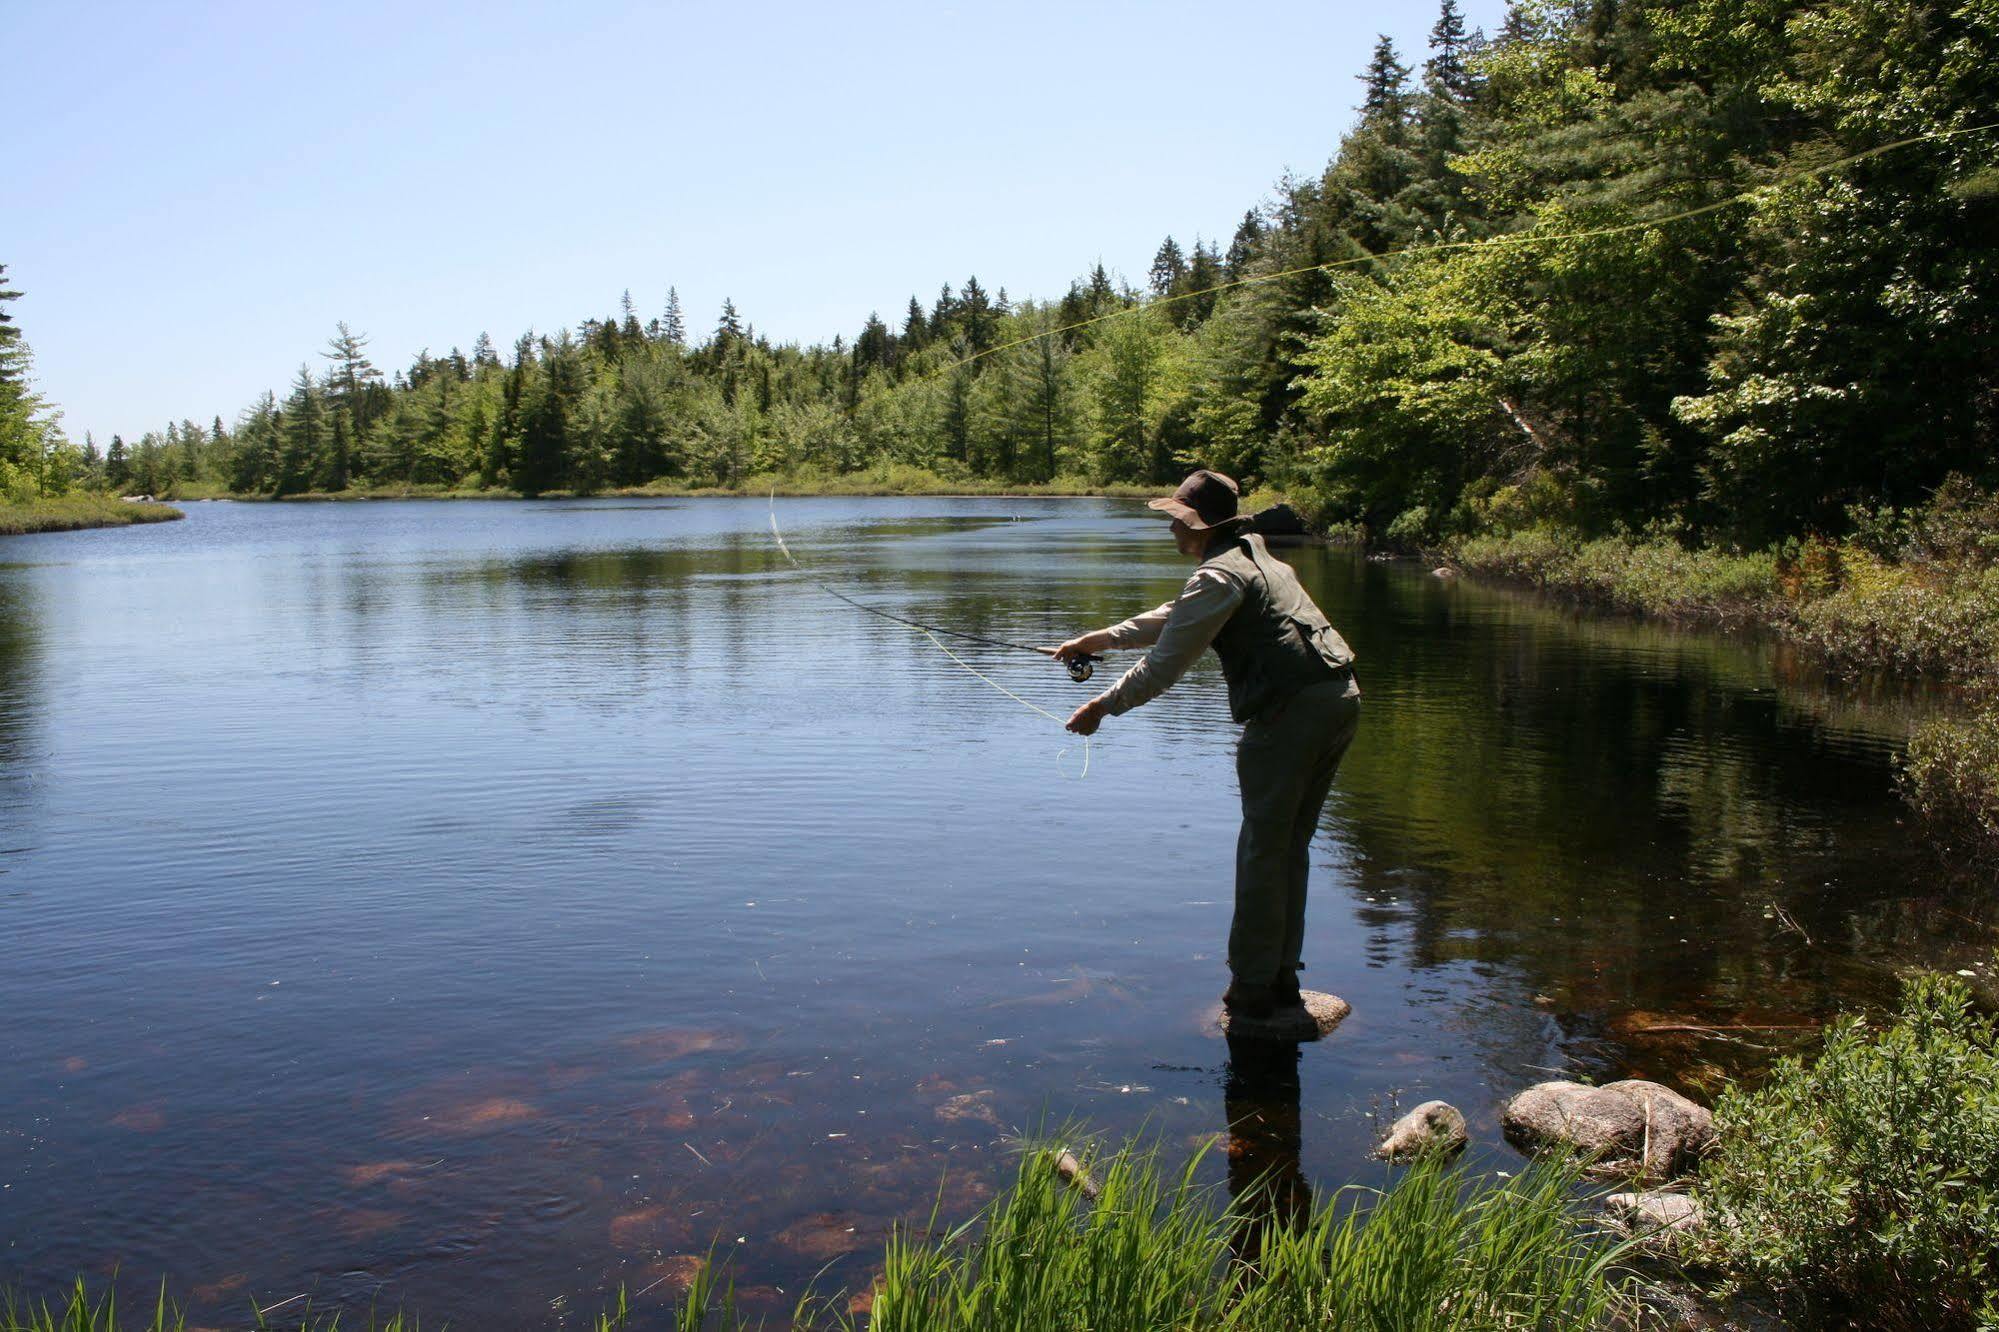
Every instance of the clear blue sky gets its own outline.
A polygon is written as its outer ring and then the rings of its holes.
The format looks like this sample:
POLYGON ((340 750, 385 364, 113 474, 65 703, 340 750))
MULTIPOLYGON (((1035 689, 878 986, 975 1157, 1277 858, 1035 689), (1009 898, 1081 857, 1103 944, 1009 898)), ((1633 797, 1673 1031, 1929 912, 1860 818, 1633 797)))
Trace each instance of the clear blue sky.
MULTIPOLYGON (((77 441, 235 413, 316 356, 340 318, 371 336, 371 356, 388 371, 490 332, 496 344, 614 312, 626 287, 648 318, 677 284, 695 333, 707 333, 725 296, 774 340, 851 338, 871 309, 897 321, 908 297, 972 275, 1015 296, 1055 297, 1097 258, 1139 282, 1162 235, 1223 238, 1286 169, 1316 173, 1353 119, 1361 72, 1378 29, 1419 65, 1434 3, 827 5, 84 4, 7 2, 0 10, 12 104, 0 140, 11 181, 0 246, 41 382, 77 441)), ((1503 0, 1466 0, 1468 22, 1495 29, 1503 0)))

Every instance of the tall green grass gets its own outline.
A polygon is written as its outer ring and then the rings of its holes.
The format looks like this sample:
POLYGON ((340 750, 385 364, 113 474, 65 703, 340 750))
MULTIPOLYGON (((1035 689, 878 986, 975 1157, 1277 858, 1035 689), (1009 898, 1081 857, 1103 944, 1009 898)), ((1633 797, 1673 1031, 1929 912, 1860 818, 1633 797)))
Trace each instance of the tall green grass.
MULTIPOLYGON (((1303 1329, 1444 1332, 1590 1328, 1634 1307, 1621 1245, 1602 1233, 1581 1211, 1572 1169, 1537 1165, 1515 1180, 1475 1177, 1434 1160, 1416 1165, 1385 1191, 1349 1186, 1282 1222, 1255 1196, 1231 1203, 1212 1186, 1197 1184, 1198 1159, 1170 1172, 1152 1152, 1128 1148, 1089 1165, 1100 1192, 1093 1202, 1061 1177, 1051 1150, 1026 1152, 1013 1184, 977 1218, 935 1240, 901 1232, 891 1240, 866 1320, 830 1305, 801 1305, 800 1326, 885 1332, 1281 1332, 1303 1329)), ((742 1326, 689 1300, 682 1310, 683 1328, 742 1326)))
MULTIPOLYGON (((1093 1201, 1063 1177, 1050 1149, 1024 1151, 1013 1183, 979 1215, 938 1236, 933 1225, 891 1237, 868 1312, 852 1307, 846 1295, 804 1295, 790 1317, 791 1326, 825 1332, 1297 1332, 1303 1328, 1333 1332, 1506 1332, 1595 1328, 1635 1309, 1622 1246, 1587 1219, 1572 1168, 1538 1164, 1516 1179, 1479 1177, 1430 1159, 1384 1190, 1348 1186, 1280 1222, 1255 1195, 1231 1203, 1218 1187, 1197 1182, 1200 1157, 1170 1171, 1153 1151, 1128 1147, 1086 1165, 1099 1190, 1093 1201)), ((164 1299, 137 1316, 121 1315, 104 1296, 95 1303, 80 1281, 65 1306, 6 1307, 0 1332, 182 1332, 186 1324, 164 1299)), ((703 1266, 672 1318, 677 1332, 739 1332, 761 1324, 739 1312, 727 1273, 703 1266)), ((593 1324, 597 1332, 624 1328, 630 1316, 622 1298, 593 1324)), ((353 1324, 372 1332, 418 1332, 413 1318, 353 1324)), ((338 1323, 305 1321, 284 1326, 332 1332, 338 1323)))

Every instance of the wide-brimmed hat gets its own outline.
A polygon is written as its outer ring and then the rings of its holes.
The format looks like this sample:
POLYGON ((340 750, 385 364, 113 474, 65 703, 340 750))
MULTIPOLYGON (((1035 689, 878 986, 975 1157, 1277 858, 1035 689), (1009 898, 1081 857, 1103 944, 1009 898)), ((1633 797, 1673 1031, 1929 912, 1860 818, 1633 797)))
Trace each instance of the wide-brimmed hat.
POLYGON ((1203 468, 1189 475, 1171 497, 1150 500, 1147 507, 1171 514, 1195 530, 1205 530, 1225 523, 1237 516, 1239 492, 1236 483, 1229 477, 1203 468))

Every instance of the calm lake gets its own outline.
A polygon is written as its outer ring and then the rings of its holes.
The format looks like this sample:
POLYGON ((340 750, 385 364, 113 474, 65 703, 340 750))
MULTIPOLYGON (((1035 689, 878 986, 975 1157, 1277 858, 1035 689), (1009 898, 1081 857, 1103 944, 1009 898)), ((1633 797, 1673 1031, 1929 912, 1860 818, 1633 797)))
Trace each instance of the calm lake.
MULTIPOLYGON (((690 1256, 717 1249, 757 1308, 782 1309, 816 1271, 822 1288, 863 1288, 893 1222, 968 1216, 1010 1169, 1012 1135, 1070 1120, 1188 1153, 1246 1116, 1237 1169, 1297 1163, 1316 1187, 1390 1178, 1364 1156, 1394 1108, 1441 1096, 1465 1109, 1484 1165, 1517 1168, 1496 1127, 1504 1096, 1555 1073, 1653 1076, 1704 1096, 1724 1073, 1754 1072, 1842 1006, 1883 1001, 1906 966, 1981 967, 1994 939, 1990 904, 1940 884, 1903 830, 1892 761, 1921 700, 1826 691, 1771 643, 1578 616, 1527 597, 1312 547, 1285 553, 1358 653, 1366 712, 1318 840, 1305 982, 1353 1002, 1346 1025, 1295 1057, 1236 1061, 1206 1022, 1221 987, 1237 814, 1230 725, 1213 657, 1171 693, 1082 744, 909 632, 833 600, 782 562, 761 500, 189 505, 186 522, 0 542, 0 1285, 40 1295, 84 1272, 148 1292, 164 1277, 204 1321, 244 1322, 252 1305, 413 1308, 429 1321, 502 1328, 584 1324, 622 1285, 663 1311, 690 1256)), ((1186 574, 1161 523, 1134 502, 780 499, 776 513, 799 560, 872 605, 970 633, 1048 643, 1159 603, 1186 574)), ((965 663, 1060 716, 1094 691, 1030 656, 952 642, 965 663)))

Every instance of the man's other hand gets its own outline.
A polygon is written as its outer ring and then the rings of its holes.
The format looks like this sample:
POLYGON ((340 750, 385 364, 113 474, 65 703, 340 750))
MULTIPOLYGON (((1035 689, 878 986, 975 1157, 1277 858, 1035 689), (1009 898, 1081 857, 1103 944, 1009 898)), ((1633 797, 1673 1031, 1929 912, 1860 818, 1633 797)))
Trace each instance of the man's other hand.
POLYGON ((1108 706, 1103 696, 1098 696, 1083 704, 1074 712, 1066 724, 1067 730, 1083 736, 1093 735, 1098 729, 1103 719, 1108 713, 1108 706))

